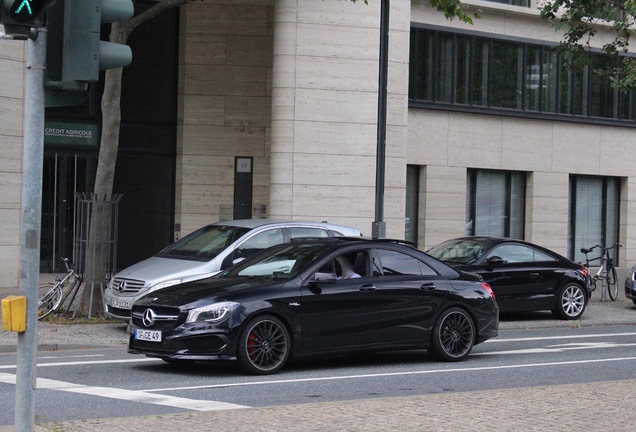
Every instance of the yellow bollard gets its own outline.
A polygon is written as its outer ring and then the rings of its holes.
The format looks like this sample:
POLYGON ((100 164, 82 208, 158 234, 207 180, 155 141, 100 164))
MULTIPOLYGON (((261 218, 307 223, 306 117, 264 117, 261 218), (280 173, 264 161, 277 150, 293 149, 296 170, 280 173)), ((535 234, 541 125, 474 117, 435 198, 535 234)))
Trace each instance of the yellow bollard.
POLYGON ((11 295, 1 300, 2 314, 2 329, 5 330, 19 332, 24 332, 26 328, 26 297, 11 295))

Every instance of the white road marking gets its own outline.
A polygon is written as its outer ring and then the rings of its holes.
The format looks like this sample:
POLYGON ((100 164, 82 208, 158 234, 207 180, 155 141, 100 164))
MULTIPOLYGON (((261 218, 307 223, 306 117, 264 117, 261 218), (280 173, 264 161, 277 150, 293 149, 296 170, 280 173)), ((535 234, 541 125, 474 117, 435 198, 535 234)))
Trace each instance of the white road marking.
MULTIPOLYGON (((117 388, 90 386, 42 378, 38 377, 36 383, 37 389, 43 389, 60 391, 122 400, 167 406, 196 411, 212 411, 236 409, 248 408, 247 406, 215 401, 191 399, 151 393, 140 391, 117 388)), ((0 382, 16 385, 16 375, 5 373, 0 373, 0 382)))
POLYGON ((193 386, 176 387, 153 389, 145 389, 144 392, 158 392, 190 390, 222 388, 251 386, 259 386, 277 384, 289 384, 307 382, 347 380, 370 378, 380 378, 397 376, 420 375, 424 375, 455 372, 471 372, 512 369, 533 368, 579 364, 585 364, 613 362, 636 361, 636 357, 624 357, 620 358, 614 358, 587 360, 521 364, 467 368, 457 368, 413 371, 354 375, 307 378, 303 378, 284 380, 259 381, 193 386))
POLYGON ((61 355, 57 356, 40 356, 39 355, 38 360, 47 359, 55 359, 64 358, 62 359, 71 358, 77 358, 98 357, 102 357, 105 355, 101 354, 88 354, 86 355, 71 355, 65 356, 61 355))
POLYGON ((484 343, 516 342, 523 341, 533 341, 550 340, 573 339, 595 338, 604 337, 634 336, 636 336, 636 331, 631 333, 624 333, 602 334, 575 335, 561 336, 530 337, 516 338, 511 338, 507 339, 499 338, 490 339, 484 343))
MULTIPOLYGON (((83 365, 108 364, 128 363, 149 362, 161 362, 161 359, 151 358, 139 358, 137 359, 120 359, 106 360, 84 361, 58 362, 38 363, 36 367, 70 366, 83 365)), ((0 369, 15 369, 18 365, 0 365, 0 369)))
POLYGON ((487 352, 473 353, 472 356, 506 355, 530 354, 545 353, 553 353, 576 350, 597 349, 605 349, 623 347, 636 346, 636 343, 629 343, 595 342, 589 342, 585 343, 574 343, 546 346, 548 347, 522 349, 502 351, 491 351, 487 352))

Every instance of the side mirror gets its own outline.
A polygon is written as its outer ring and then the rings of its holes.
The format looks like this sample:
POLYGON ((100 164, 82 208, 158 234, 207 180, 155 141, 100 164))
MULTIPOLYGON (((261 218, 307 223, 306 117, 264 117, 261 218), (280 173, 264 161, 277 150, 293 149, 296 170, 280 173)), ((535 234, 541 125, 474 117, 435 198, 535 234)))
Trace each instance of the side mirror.
POLYGON ((245 258, 237 258, 237 251, 235 250, 229 254, 223 259, 220 270, 224 270, 239 262, 245 258))
POLYGON ((244 259, 245 261, 245 257, 239 257, 237 258, 232 261, 232 265, 238 264, 239 263, 243 261, 244 259))
POLYGON ((502 257, 496 256, 492 256, 487 259, 487 263, 493 267, 504 264, 506 261, 501 258, 502 257))

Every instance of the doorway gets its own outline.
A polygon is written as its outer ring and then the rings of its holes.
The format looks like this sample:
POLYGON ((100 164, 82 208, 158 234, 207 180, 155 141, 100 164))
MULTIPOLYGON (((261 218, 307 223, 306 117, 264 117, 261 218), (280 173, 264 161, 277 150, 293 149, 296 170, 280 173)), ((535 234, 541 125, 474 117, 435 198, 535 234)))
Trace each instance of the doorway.
POLYGON ((97 160, 97 154, 83 153, 68 151, 46 151, 44 157, 42 199, 42 221, 41 232, 40 271, 48 273, 66 271, 61 258, 65 257, 73 259, 73 238, 75 219, 75 192, 93 192, 97 160))

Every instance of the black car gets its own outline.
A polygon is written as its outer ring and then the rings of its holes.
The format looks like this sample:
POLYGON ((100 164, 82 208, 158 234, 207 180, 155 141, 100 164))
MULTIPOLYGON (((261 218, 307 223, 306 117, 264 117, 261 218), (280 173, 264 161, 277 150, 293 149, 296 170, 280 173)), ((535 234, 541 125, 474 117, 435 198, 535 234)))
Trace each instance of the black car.
POLYGON ((256 374, 274 373, 284 366, 288 358, 349 352, 426 348, 439 359, 447 361, 463 360, 474 346, 498 334, 498 306, 488 285, 477 275, 464 274, 407 245, 395 241, 358 239, 352 238, 304 239, 273 247, 232 267, 227 271, 206 280, 175 286, 144 296, 133 305, 128 352, 161 358, 170 363, 198 360, 237 360, 246 372, 256 374))
POLYGON ((585 267, 543 247, 523 241, 505 238, 479 237, 465 237, 446 241, 428 251, 429 254, 457 269, 481 275, 491 287, 497 298, 501 313, 528 311, 550 310, 562 319, 571 320, 581 318, 591 294, 589 274, 585 267))

